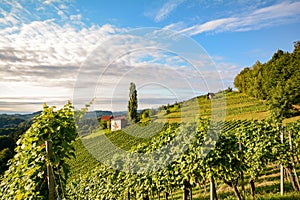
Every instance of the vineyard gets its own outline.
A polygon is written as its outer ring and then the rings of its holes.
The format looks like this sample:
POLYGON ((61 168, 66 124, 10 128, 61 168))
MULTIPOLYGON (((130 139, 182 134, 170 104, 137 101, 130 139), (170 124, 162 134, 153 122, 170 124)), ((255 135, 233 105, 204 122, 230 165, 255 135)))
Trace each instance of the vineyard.
POLYGON ((173 199, 254 199, 300 199, 299 188, 300 146, 300 120, 296 121, 297 117, 289 118, 290 122, 282 124, 265 118, 270 114, 264 114, 257 117, 264 119, 259 121, 252 118, 248 113, 267 113, 266 105, 239 93, 233 92, 228 95, 228 102, 229 114, 224 122, 211 120, 208 116, 211 112, 209 108, 210 104, 203 96, 190 100, 184 109, 174 105, 169 106, 170 112, 166 114, 167 119, 176 119, 176 115, 181 116, 187 116, 188 105, 192 106, 193 101, 203 102, 198 120, 183 120, 179 123, 171 120, 160 122, 162 112, 158 112, 155 120, 146 124, 133 124, 121 130, 114 132, 98 129, 91 133, 87 132, 78 137, 75 132, 75 121, 79 119, 72 112, 73 106, 69 103, 59 110, 45 106, 43 112, 33 120, 33 124, 18 140, 15 157, 9 161, 10 167, 0 179, 0 199, 47 199, 50 193, 47 186, 51 176, 54 181, 55 190, 51 192, 55 198, 70 199, 173 199), (284 196, 280 196, 280 166, 284 167, 284 196), (52 141, 54 157, 47 153, 46 141, 52 141), (234 120, 232 116, 237 116, 241 120, 234 120), (53 170, 52 176, 48 174, 49 169, 53 170), (179 114, 186 111, 186 115, 179 114))
MULTIPOLYGON (((267 119, 270 115, 270 111, 266 101, 257 99, 246 94, 234 91, 226 92, 226 96, 221 93, 215 93, 216 97, 220 96, 220 98, 226 98, 226 105, 215 108, 215 112, 222 111, 226 108, 226 120, 242 120, 247 119, 260 120, 267 119)), ((172 122, 187 122, 191 119, 187 116, 190 116, 190 111, 194 109, 195 105, 198 105, 199 113, 200 117, 210 117, 211 115, 212 102, 207 100, 206 94, 186 101, 177 103, 173 105, 167 106, 168 113, 165 113, 165 111, 159 111, 156 117, 158 122, 163 122, 167 121, 172 122), (185 106, 180 107, 181 104, 185 106)), ((284 119, 283 122, 284 125, 288 123, 293 122, 300 119, 299 114, 294 116, 290 116, 284 119)))
MULTIPOLYGON (((255 187, 261 182, 261 178, 274 170, 282 163, 286 170, 287 178, 291 181, 285 185, 287 191, 299 191, 299 183, 296 169, 299 165, 300 147, 300 120, 285 127, 284 133, 285 141, 281 143, 280 136, 283 126, 270 121, 240 120, 227 121, 223 123, 211 123, 208 119, 202 118, 198 122, 190 123, 179 126, 179 124, 166 124, 160 133, 147 140, 130 136, 124 132, 118 132, 113 136, 108 133, 104 136, 108 137, 116 145, 135 153, 144 154, 144 157, 137 157, 133 153, 125 156, 115 155, 111 151, 109 157, 114 157, 108 165, 104 165, 97 162, 82 145, 78 140, 77 147, 83 151, 85 162, 94 163, 93 167, 85 165, 81 168, 73 167, 74 172, 68 181, 67 190, 70 199, 157 199, 161 198, 168 199, 192 199, 192 197, 207 198, 207 187, 211 183, 215 199, 224 197, 224 192, 218 194, 220 190, 227 191, 226 196, 232 194, 238 199, 243 199, 258 196, 263 192, 255 187), (147 160, 147 155, 151 155, 151 159, 147 160), (124 146, 123 139, 128 142, 124 146), (218 138, 217 143, 213 142, 218 138)), ((93 138, 94 140, 82 138, 83 143, 88 144, 93 143, 101 146, 100 140, 93 138)), ((299 199, 299 194, 295 193, 291 199, 299 199)), ((274 191, 279 193, 279 185, 274 191)), ((79 154, 77 159, 81 159, 79 154)))
MULTIPOLYGON (((226 98, 226 106, 226 120, 241 119, 254 119, 261 120, 267 118, 269 114, 268 108, 265 101, 259 100, 256 99, 247 95, 236 92, 226 92, 226 96, 222 93, 217 93, 215 94, 218 99, 217 101, 221 102, 223 100, 219 98, 226 98)), ((158 121, 164 121, 161 119, 167 118, 170 122, 174 122, 189 121, 189 118, 185 119, 185 116, 190 116, 190 111, 194 109, 195 105, 197 105, 200 107, 196 108, 200 110, 199 116, 203 117, 207 117, 211 116, 212 106, 212 101, 207 100, 206 94, 189 100, 182 103, 178 103, 173 105, 167 106, 168 112, 166 116, 164 112, 158 112, 158 121)), ((216 112, 224 110, 223 106, 216 108, 216 112)))

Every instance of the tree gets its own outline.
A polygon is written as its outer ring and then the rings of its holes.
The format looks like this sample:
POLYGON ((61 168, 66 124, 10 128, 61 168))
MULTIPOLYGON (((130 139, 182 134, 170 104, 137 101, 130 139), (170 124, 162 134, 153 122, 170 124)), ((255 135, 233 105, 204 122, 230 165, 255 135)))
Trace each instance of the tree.
POLYGON ((249 95, 260 99, 267 100, 269 105, 272 112, 273 117, 279 120, 279 121, 293 114, 293 105, 300 103, 300 88, 299 84, 300 78, 300 41, 294 43, 294 50, 292 53, 286 52, 279 50, 275 52, 271 59, 265 63, 256 62, 251 68, 245 68, 235 77, 234 82, 235 87, 241 92, 245 93, 249 95))
POLYGON ((143 125, 148 125, 151 121, 150 109, 146 109, 142 111, 141 110, 140 119, 140 123, 145 124, 143 125))
POLYGON ((5 148, 2 150, 0 150, 0 174, 3 174, 8 168, 7 162, 13 157, 13 153, 9 148, 5 148))
POLYGON ((130 85, 129 97, 128 106, 128 116, 129 120, 135 123, 138 121, 137 107, 138 107, 137 97, 137 93, 135 84, 131 82, 130 85))
POLYGON ((292 101, 291 96, 288 95, 288 87, 287 87, 279 82, 274 90, 273 94, 270 98, 268 102, 271 110, 272 116, 273 117, 278 120, 281 121, 286 117, 288 116, 292 107, 292 101))
POLYGON ((6 148, 9 148, 13 153, 15 146, 14 140, 10 137, 8 136, 0 136, 0 151, 6 148))

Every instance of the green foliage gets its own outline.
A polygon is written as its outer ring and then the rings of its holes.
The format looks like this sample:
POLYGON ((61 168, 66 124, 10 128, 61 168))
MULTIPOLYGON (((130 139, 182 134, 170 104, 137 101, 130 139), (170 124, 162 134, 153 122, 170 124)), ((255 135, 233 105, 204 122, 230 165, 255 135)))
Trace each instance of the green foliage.
POLYGON ((299 42, 296 41, 294 51, 291 53, 281 51, 283 50, 278 50, 273 56, 271 60, 263 64, 258 62, 250 68, 245 68, 235 77, 234 84, 239 91, 260 99, 267 99, 273 112, 274 117, 278 119, 282 119, 289 116, 291 108, 293 104, 300 104, 300 88, 299 84, 300 78, 300 59, 299 42))
POLYGON ((9 148, 5 148, 1 150, 0 151, 0 175, 4 173, 8 168, 7 162, 13 157, 13 153, 9 148))
POLYGON ((152 113, 150 109, 146 109, 142 111, 141 110, 140 117, 140 123, 145 124, 143 125, 148 125, 151 121, 151 116, 153 116, 153 111, 152 113))
POLYGON ((225 91, 225 93, 229 93, 233 91, 233 88, 229 86, 225 91))
POLYGON ((12 134, 16 129, 17 128, 0 128, 0 136, 3 136, 12 134))
POLYGON ((280 152, 281 144, 279 135, 280 133, 280 128, 279 124, 273 124, 269 121, 250 121, 250 122, 242 124, 237 130, 236 134, 241 145, 242 150, 243 154, 242 161, 246 167, 244 171, 255 181, 263 171, 267 164, 272 163, 277 160, 276 159, 280 152))
POLYGON ((13 156, 15 154, 14 149, 16 145, 15 143, 16 143, 17 138, 26 131, 29 127, 30 121, 26 122, 22 122, 19 124, 14 128, 1 128, 0 130, 0 151, 4 151, 2 153, 2 158, 0 158, 0 164, 1 162, 0 170, 0 174, 3 174, 6 169, 7 171, 8 167, 8 162, 13 156), (3 134, 4 132, 4 136, 1 136, 3 134))
POLYGON ((6 148, 8 148, 13 152, 15 145, 14 141, 11 137, 7 136, 0 136, 0 150, 2 150, 6 148))
POLYGON ((218 102, 213 102, 207 100, 207 96, 205 95, 193 98, 187 101, 181 102, 177 104, 167 106, 163 106, 159 107, 156 116, 156 121, 162 122, 166 120, 170 122, 187 122, 191 120, 191 115, 194 112, 195 115, 199 114, 200 117, 211 117, 212 113, 212 105, 214 114, 220 113, 220 115, 224 114, 224 110, 226 109, 226 119, 230 120, 243 119, 257 119, 261 120, 266 118, 270 115, 266 101, 257 99, 246 94, 235 91, 230 92, 226 92, 226 98, 225 95, 221 93, 215 93, 215 99, 218 102), (221 103, 223 100, 223 97, 226 104, 221 103), (219 102, 223 105, 215 105, 219 102), (197 109, 199 112, 196 113, 197 109))
POLYGON ((284 164, 284 166, 288 166, 289 164, 293 165, 296 164, 300 164, 300 120, 297 121, 289 124, 288 124, 285 129, 284 134, 284 144, 282 144, 281 151, 278 156, 277 158, 279 161, 279 162, 284 164), (295 163, 292 163, 292 159, 295 160, 295 163), (289 138, 290 136, 291 140, 290 142, 289 138), (292 145, 292 149, 291 147, 292 145))
POLYGON ((24 122, 24 120, 19 118, 13 117, 15 116, 5 115, 0 115, 0 128, 13 128, 15 127, 22 122, 24 122))
POLYGON ((138 115, 137 111, 138 105, 137 97, 137 93, 135 84, 131 82, 130 85, 129 97, 128 106, 128 114, 129 120, 135 123, 138 121, 138 115))
POLYGON ((64 189, 65 182, 68 172, 69 167, 66 163, 66 159, 67 159, 74 155, 74 148, 70 143, 76 139, 76 128, 74 118, 73 107, 69 101, 62 109, 56 111, 54 107, 49 107, 45 105, 42 113, 34 119, 34 122, 30 128, 20 138, 17 143, 18 146, 15 148, 16 154, 9 162, 10 165, 8 170, 6 171, 0 186, 0 195, 2 199, 46 199, 48 195, 46 171, 46 164, 50 164, 53 168, 56 184, 56 195, 61 194, 64 189), (53 152, 55 156, 53 160, 49 160, 46 155, 45 142, 47 140, 52 140, 53 152))
POLYGON ((292 107, 293 103, 293 99, 294 97, 289 95, 289 90, 290 86, 282 84, 283 83, 278 83, 269 101, 270 107, 272 111, 272 116, 276 119, 280 120, 280 121, 284 119, 284 117, 287 117, 291 111, 290 110, 292 107))
POLYGON ((149 123, 148 125, 141 123, 136 124, 125 127, 123 130, 126 133, 130 133, 130 135, 135 137, 138 138, 150 138, 158 134, 168 126, 167 122, 166 124, 154 122, 153 123, 149 123))
POLYGON ((8 168, 7 162, 13 157, 14 153, 15 142, 14 141, 11 137, 7 136, 0 136, 0 175, 4 173, 8 168))
POLYGON ((105 121, 107 120, 101 120, 100 123, 100 127, 103 129, 110 129, 110 124, 111 126, 110 120, 105 121))
MULTIPOLYGON (((70 199, 125 199, 129 193, 132 198, 141 199, 152 194, 175 191, 188 188, 192 188, 200 184, 204 184, 213 176, 219 181, 221 181, 234 188, 239 192, 238 188, 241 177, 241 172, 255 180, 260 174, 264 172, 266 166, 270 163, 278 162, 287 165, 290 161, 290 155, 293 154, 296 159, 300 156, 299 148, 300 140, 300 121, 294 123, 289 125, 286 130, 292 133, 294 147, 292 153, 288 144, 281 144, 280 139, 281 124, 277 124, 271 121, 256 121, 252 120, 217 122, 212 123, 209 119, 202 119, 195 123, 182 124, 180 127, 178 124, 165 124, 160 133, 144 143, 136 143, 130 151, 152 156, 153 159, 147 160, 147 166, 142 159, 134 156, 122 157, 117 155, 111 161, 111 167, 101 164, 97 165, 93 170, 71 180, 67 189, 70 199), (219 138, 216 131, 222 129, 219 138), (157 150, 161 151, 161 154, 154 154, 157 150), (192 137, 191 133, 196 133, 192 137), (139 167, 144 167, 142 171, 139 167), (173 146, 169 144, 178 144, 173 146), (282 152, 287 152, 286 155, 282 152)), ((115 139, 109 138, 114 141, 115 139)))

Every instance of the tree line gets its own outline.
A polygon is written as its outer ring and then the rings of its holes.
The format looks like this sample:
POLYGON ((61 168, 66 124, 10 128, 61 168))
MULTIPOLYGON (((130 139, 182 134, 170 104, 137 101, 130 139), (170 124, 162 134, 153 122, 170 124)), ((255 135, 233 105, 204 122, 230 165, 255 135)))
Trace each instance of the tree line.
POLYGON ((32 120, 27 120, 4 114, 0 116, 0 177, 8 168, 7 162, 8 164, 8 162, 15 154, 14 148, 16 147, 16 143, 20 136, 21 135, 31 126, 32 120))
POLYGON ((272 57, 269 61, 262 63, 258 61, 251 67, 246 67, 235 77, 234 81, 234 85, 239 91, 247 94, 250 96, 255 97, 259 99, 267 100, 269 104, 272 111, 276 118, 282 118, 287 117, 293 114, 293 105, 300 104, 300 41, 294 42, 294 49, 291 53, 278 50, 272 57))

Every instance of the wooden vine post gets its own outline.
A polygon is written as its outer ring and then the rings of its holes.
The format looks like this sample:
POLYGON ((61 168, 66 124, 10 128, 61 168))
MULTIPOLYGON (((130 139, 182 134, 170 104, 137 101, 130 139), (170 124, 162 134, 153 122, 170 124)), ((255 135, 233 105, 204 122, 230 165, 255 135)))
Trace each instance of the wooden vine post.
POLYGON ((210 200, 214 200, 214 184, 211 179, 210 184, 210 200))
MULTIPOLYGON (((242 192, 241 193, 242 199, 245 199, 245 187, 244 174, 242 170, 241 171, 240 173, 241 177, 241 182, 242 192)), ((242 146, 241 142, 237 143, 239 144, 239 151, 242 152, 242 146)), ((241 166, 242 164, 242 158, 241 160, 241 166)))
MULTIPOLYGON (((48 182, 49 196, 48 200, 54 200, 55 198, 55 189, 54 180, 54 176, 51 164, 49 163, 47 163, 47 176, 48 182)), ((52 145, 52 141, 46 141, 45 143, 47 155, 47 157, 49 160, 49 161, 53 158, 52 145)))
MULTIPOLYGON (((283 164, 280 164, 280 193, 282 197, 284 194, 284 169, 283 164)), ((282 126, 280 137, 281 141, 282 144, 284 141, 284 130, 282 126)))
POLYGON ((210 185, 210 200, 218 200, 217 196, 216 189, 215 181, 213 176, 211 176, 210 185))
POLYGON ((188 190, 188 185, 187 180, 184 180, 183 186, 184 184, 183 193, 183 200, 187 200, 188 198, 189 191, 188 190))

